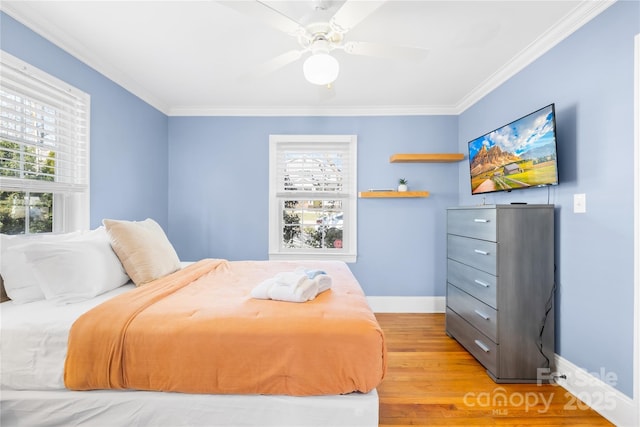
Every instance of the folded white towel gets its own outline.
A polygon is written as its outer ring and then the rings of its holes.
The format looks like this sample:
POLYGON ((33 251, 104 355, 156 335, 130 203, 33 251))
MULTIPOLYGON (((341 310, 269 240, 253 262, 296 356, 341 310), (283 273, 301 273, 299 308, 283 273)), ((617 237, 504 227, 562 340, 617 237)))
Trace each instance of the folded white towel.
POLYGON ((277 282, 270 288, 269 293, 270 299, 282 301, 295 302, 305 302, 314 299, 317 294, 317 283, 306 278, 305 281, 295 289, 288 285, 277 282))
POLYGON ((317 296, 318 292, 318 283, 314 280, 306 279, 303 284, 299 286, 295 293, 301 301, 308 301, 312 300, 317 296))
POLYGON ((265 280, 252 289, 251 296, 257 299, 269 299, 292 302, 304 302, 312 300, 320 293, 330 289, 332 284, 331 277, 327 275, 324 271, 316 270, 307 270, 299 268, 292 272, 279 273, 274 277, 265 280))
POLYGON ((321 293, 325 291, 330 289, 332 285, 332 281, 331 277, 325 274, 318 274, 313 280, 317 282, 318 288, 318 293, 321 293))
POLYGON ((304 271, 297 271, 292 272, 287 272, 279 273, 275 276, 275 280, 282 285, 287 285, 296 288, 302 284, 308 278, 304 271))
POLYGON ((270 299, 269 292, 272 287, 277 283, 275 278, 271 278, 262 282, 252 289, 251 294, 252 297, 258 299, 270 299))

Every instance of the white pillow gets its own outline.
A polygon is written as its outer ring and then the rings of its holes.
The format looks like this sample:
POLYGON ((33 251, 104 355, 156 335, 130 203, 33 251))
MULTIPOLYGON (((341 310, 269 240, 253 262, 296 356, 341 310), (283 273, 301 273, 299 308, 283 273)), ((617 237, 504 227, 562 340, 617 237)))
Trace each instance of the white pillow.
POLYGON ((181 269, 180 261, 176 252, 160 225, 148 217, 145 221, 125 221, 104 219, 103 223, 110 238, 113 249, 122 263, 128 275, 136 285, 140 286, 181 269))
POLYGON ((104 229, 99 229, 81 238, 58 242, 32 243, 23 251, 31 268, 46 299, 58 304, 73 303, 86 300, 121 286, 126 283, 129 279, 122 265, 112 249, 104 229))
POLYGON ((0 273, 4 281, 4 287, 8 297, 16 303, 19 304, 46 299, 42 291, 41 291, 34 273, 28 264, 24 254, 25 245, 36 243, 52 242, 68 240, 80 236, 80 232, 69 233, 56 235, 48 234, 23 236, 25 235, 10 235, 0 234, 0 273))

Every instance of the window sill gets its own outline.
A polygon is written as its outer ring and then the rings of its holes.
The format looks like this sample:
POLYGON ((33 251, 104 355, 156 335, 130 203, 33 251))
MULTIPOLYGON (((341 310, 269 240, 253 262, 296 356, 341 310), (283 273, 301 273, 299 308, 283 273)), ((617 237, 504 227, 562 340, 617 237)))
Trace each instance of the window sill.
POLYGON ((319 253, 269 253, 269 261, 281 260, 282 261, 342 261, 348 263, 355 263, 357 259, 357 254, 347 254, 343 253, 341 254, 319 253))

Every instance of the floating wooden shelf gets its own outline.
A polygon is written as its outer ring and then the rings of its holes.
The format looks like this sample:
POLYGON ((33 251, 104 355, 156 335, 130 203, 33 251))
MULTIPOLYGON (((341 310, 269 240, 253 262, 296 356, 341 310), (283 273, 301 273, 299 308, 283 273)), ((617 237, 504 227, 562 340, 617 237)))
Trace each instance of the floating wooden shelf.
MULTIPOLYGON (((457 162, 464 159, 464 154, 460 153, 413 153, 409 154, 394 154, 390 156, 390 163, 415 163, 438 162, 457 162)), ((429 197, 429 192, 425 191, 408 191, 404 192, 392 191, 367 191, 363 192, 359 192, 359 198, 424 198, 429 197)))
POLYGON ((391 155, 390 160, 391 163, 412 163, 435 162, 456 162, 460 161, 464 159, 464 154, 460 153, 426 153, 422 154, 395 154, 391 155))
POLYGON ((429 192, 425 191, 408 191, 404 192, 392 191, 367 191, 365 192, 359 192, 359 197, 362 198, 425 198, 429 196, 429 192))

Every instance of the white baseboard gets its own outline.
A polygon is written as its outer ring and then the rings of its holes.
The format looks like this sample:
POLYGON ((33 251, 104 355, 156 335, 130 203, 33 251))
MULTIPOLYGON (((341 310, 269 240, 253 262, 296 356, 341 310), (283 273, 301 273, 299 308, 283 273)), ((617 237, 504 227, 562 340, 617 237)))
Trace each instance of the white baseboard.
POLYGON ((613 387, 616 381, 615 373, 607 372, 603 369, 599 372, 590 373, 556 354, 555 358, 557 375, 566 375, 566 379, 557 379, 557 383, 577 399, 567 403, 565 409, 581 410, 586 404, 611 422, 618 426, 633 427, 640 425, 638 403, 638 399, 632 399, 613 387))
POLYGON ((420 297, 416 296, 410 297, 388 296, 368 296, 367 299, 371 308, 374 313, 445 313, 446 301, 445 296, 437 297, 420 297))

